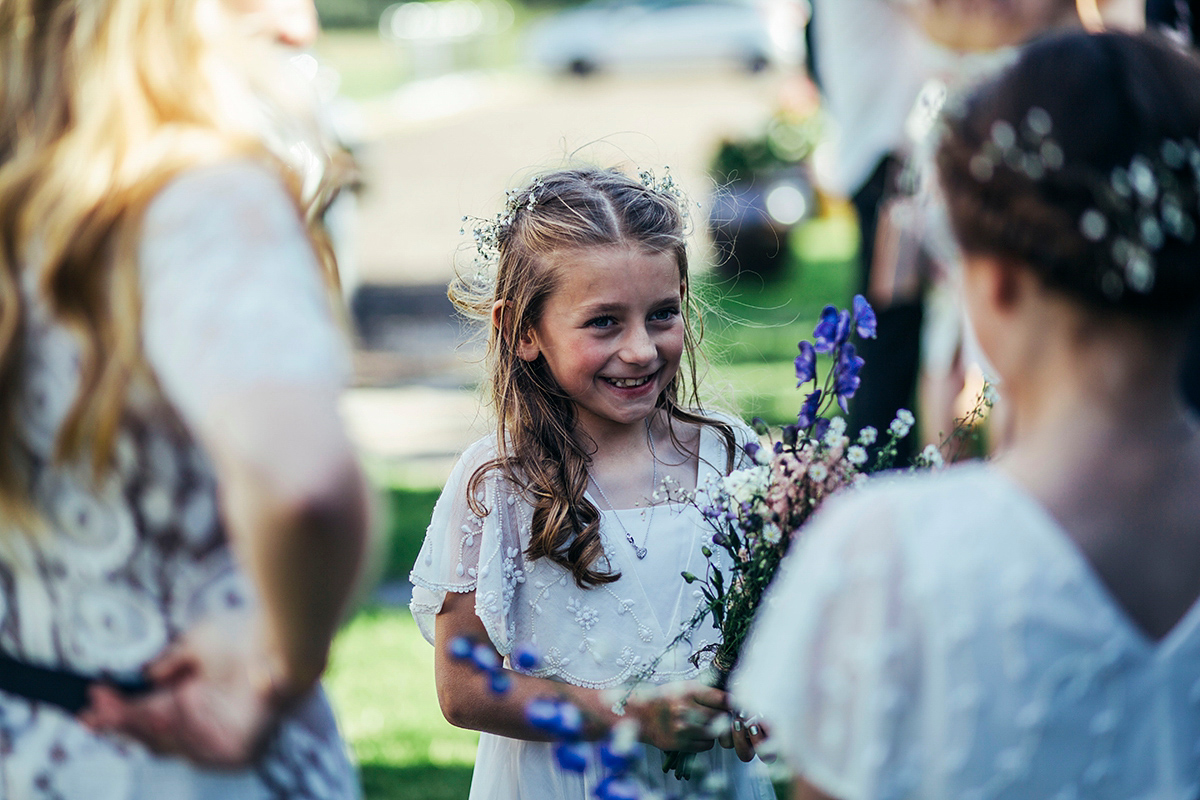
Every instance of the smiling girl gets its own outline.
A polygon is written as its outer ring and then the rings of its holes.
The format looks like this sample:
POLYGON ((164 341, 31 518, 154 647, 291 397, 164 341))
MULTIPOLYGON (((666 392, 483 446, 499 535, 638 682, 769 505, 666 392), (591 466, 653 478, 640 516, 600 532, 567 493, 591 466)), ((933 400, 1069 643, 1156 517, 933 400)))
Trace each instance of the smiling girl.
MULTIPOLYGON (((732 468, 753 432, 737 421, 698 412, 683 215, 674 192, 640 183, 616 171, 583 169, 547 174, 511 198, 508 213, 485 237, 481 250, 495 255, 478 274, 454 283, 449 294, 461 310, 489 325, 488 361, 497 432, 467 449, 443 491, 414 571, 412 611, 426 637, 436 646, 435 667, 440 706, 450 723, 482 732, 470 798, 590 798, 601 777, 594 768, 581 775, 558 770, 547 735, 527 722, 523 709, 537 696, 565 697, 585 712, 585 737, 602 738, 620 718, 607 691, 642 673, 691 618, 699 602, 679 573, 703 568, 702 543, 709 529, 694 506, 659 501, 662 482, 687 491, 732 468), (451 657, 448 643, 462 635, 489 644, 503 660, 513 687, 503 695, 492 694, 474 668, 451 657), (511 657, 519 646, 529 646, 542 656, 536 668, 522 669, 511 657)), ((728 709, 725 693, 691 680, 700 672, 688 658, 717 637, 709 627, 656 664, 649 681, 676 686, 649 699, 632 698, 623 712, 637 722, 654 775, 666 750, 700 751, 709 768, 728 770, 734 798, 774 798, 761 763, 743 764, 715 744, 709 722, 728 709)), ((752 759, 753 747, 746 730, 733 736, 740 756, 752 759)))

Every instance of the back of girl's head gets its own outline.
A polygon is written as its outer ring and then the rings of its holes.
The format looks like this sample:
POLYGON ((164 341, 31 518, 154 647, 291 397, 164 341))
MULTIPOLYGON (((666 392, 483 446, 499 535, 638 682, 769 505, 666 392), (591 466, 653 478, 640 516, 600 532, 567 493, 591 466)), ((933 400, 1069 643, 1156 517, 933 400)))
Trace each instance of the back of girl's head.
POLYGON ((1200 62, 1163 39, 1152 35, 1067 33, 1030 43, 1014 65, 970 95, 962 107, 950 112, 937 160, 950 218, 961 247, 966 253, 989 254, 1030 267, 1046 285, 1100 311, 1176 317, 1192 312, 1200 298, 1200 62))
MULTIPOLYGON (((531 362, 518 357, 516 343, 521 334, 537 324, 560 276, 548 263, 550 254, 591 247, 634 247, 657 253, 672 253, 680 275, 685 358, 680 372, 657 401, 670 420, 715 424, 683 406, 696 406, 695 354, 699 335, 693 326, 689 288, 684 215, 678 192, 668 175, 659 180, 644 172, 640 181, 612 169, 582 168, 552 172, 509 194, 505 213, 475 229, 481 259, 476 270, 454 280, 448 293, 457 307, 467 315, 491 325, 493 305, 501 303, 497 324, 489 328, 488 367, 491 400, 496 414, 498 458, 480 468, 472 479, 473 488, 490 469, 498 469, 521 487, 534 506, 533 531, 527 554, 532 558, 546 557, 570 570, 580 587, 614 580, 619 576, 596 565, 603 553, 598 532, 599 512, 584 495, 588 479, 589 445, 575 437, 575 407, 556 382, 543 357, 531 362)), ((728 442, 733 440, 727 426, 722 426, 728 442)))

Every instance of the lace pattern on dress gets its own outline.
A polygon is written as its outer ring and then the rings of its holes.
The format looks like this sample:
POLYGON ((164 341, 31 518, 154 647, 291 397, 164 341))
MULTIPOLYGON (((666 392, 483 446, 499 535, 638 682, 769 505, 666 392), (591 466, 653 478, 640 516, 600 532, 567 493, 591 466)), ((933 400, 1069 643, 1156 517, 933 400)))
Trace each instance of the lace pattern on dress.
MULTIPOLYGON (((496 649, 506 657, 518 643, 530 645, 542 658, 533 674, 592 688, 616 687, 638 674, 659 655, 693 615, 702 601, 678 576, 683 569, 699 568, 701 544, 711 531, 696 509, 684 506, 656 516, 654 538, 673 544, 665 558, 686 560, 651 563, 664 549, 652 550, 647 563, 628 557, 621 534, 607 529, 615 522, 602 516, 601 533, 609 562, 623 574, 617 582, 580 590, 566 570, 547 560, 528 561, 524 555, 532 520, 532 507, 520 495, 518 489, 497 473, 489 474, 481 483, 484 517, 475 516, 466 500, 466 485, 477 467, 495 456, 494 439, 483 439, 468 449, 455 467, 436 506, 429 530, 410 578, 415 587, 410 607, 424 636, 433 643, 434 621, 447 592, 476 592, 475 609, 496 649), (665 629, 661 628, 653 609, 675 609, 665 629), (639 569, 659 571, 639 577, 639 569)), ((687 657, 716 639, 716 631, 706 626, 661 662, 650 680, 662 682, 693 677, 701 672, 687 657)), ((717 434, 707 429, 702 436, 701 484, 710 472, 725 470, 724 445, 717 434)), ((754 433, 731 420, 744 441, 754 433)))
POLYGON ((882 479, 874 486, 832 501, 811 523, 773 588, 732 687, 738 704, 765 715, 791 766, 827 793, 845 800, 919 796, 933 800, 1103 799, 1198 796, 1200 776, 1200 611, 1193 614, 1156 646, 1133 632, 1051 517, 989 467, 967 466, 922 479, 882 479))
MULTIPOLYGON (((25 359, 17 422, 21 453, 45 529, 31 533, 0 528, 0 650, 32 662, 88 673, 136 674, 169 643, 203 617, 253 604, 251 587, 234 562, 220 516, 213 468, 186 423, 206 417, 214 397, 263 381, 282 381, 334 391, 343 383, 347 361, 296 212, 278 178, 247 161, 184 174, 160 194, 148 209, 141 255, 144 352, 157 381, 136 383, 119 434, 112 473, 97 487, 86 468, 53 460, 53 445, 78 388, 79 348, 70 331, 56 322, 31 286, 26 285, 25 359)), ((59 710, 0 692, 0 797, 129 799, 163 787, 163 796, 242 800, 254 797, 352 800, 358 796, 357 779, 323 696, 316 693, 284 722, 256 770, 215 775, 173 759, 155 758, 139 745, 114 736, 96 736, 59 710)))

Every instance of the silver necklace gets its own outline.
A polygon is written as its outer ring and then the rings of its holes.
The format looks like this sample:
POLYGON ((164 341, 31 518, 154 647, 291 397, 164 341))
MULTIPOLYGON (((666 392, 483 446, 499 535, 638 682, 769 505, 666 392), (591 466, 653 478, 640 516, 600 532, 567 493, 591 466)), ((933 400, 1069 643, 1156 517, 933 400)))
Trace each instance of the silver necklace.
MULTIPOLYGON (((634 538, 625 525, 617 511, 594 476, 589 476, 592 483, 598 491, 601 497, 608 506, 629 543, 634 549, 636 555, 639 560, 644 559, 647 554, 647 549, 637 544, 634 538)), ((650 501, 650 515, 647 521, 647 542, 654 511, 653 495, 658 482, 657 458, 650 428, 649 418, 646 420, 646 432, 652 459, 652 479, 650 501)))

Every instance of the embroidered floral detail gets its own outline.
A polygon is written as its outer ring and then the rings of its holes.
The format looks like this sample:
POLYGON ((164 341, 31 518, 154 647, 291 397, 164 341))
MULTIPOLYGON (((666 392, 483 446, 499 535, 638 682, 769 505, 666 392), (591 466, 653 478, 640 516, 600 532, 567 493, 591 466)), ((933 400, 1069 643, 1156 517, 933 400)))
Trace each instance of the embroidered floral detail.
POLYGON ((524 571, 517 566, 516 558, 520 551, 514 547, 508 547, 503 562, 503 593, 506 606, 510 605, 516 591, 516 587, 526 581, 524 571))
POLYGON ((650 642, 654 639, 652 630, 648 626, 642 625, 638 627, 638 634, 640 639, 645 642, 650 642))
POLYGON ((545 668, 549 668, 551 671, 560 669, 570 663, 570 659, 563 657, 561 651, 556 647, 552 647, 543 655, 542 660, 545 668))
POLYGON ((642 661, 629 646, 625 646, 621 651, 617 659, 617 665, 625 669, 633 669, 642 661))
POLYGON ((478 607, 484 609, 493 615, 499 615, 501 611, 501 607, 499 599, 495 591, 488 591, 478 601, 478 607))
POLYGON ((576 598, 570 598, 567 603, 567 608, 574 616, 576 623, 586 631, 590 631, 598 620, 599 616, 597 611, 593 608, 582 603, 576 598))

